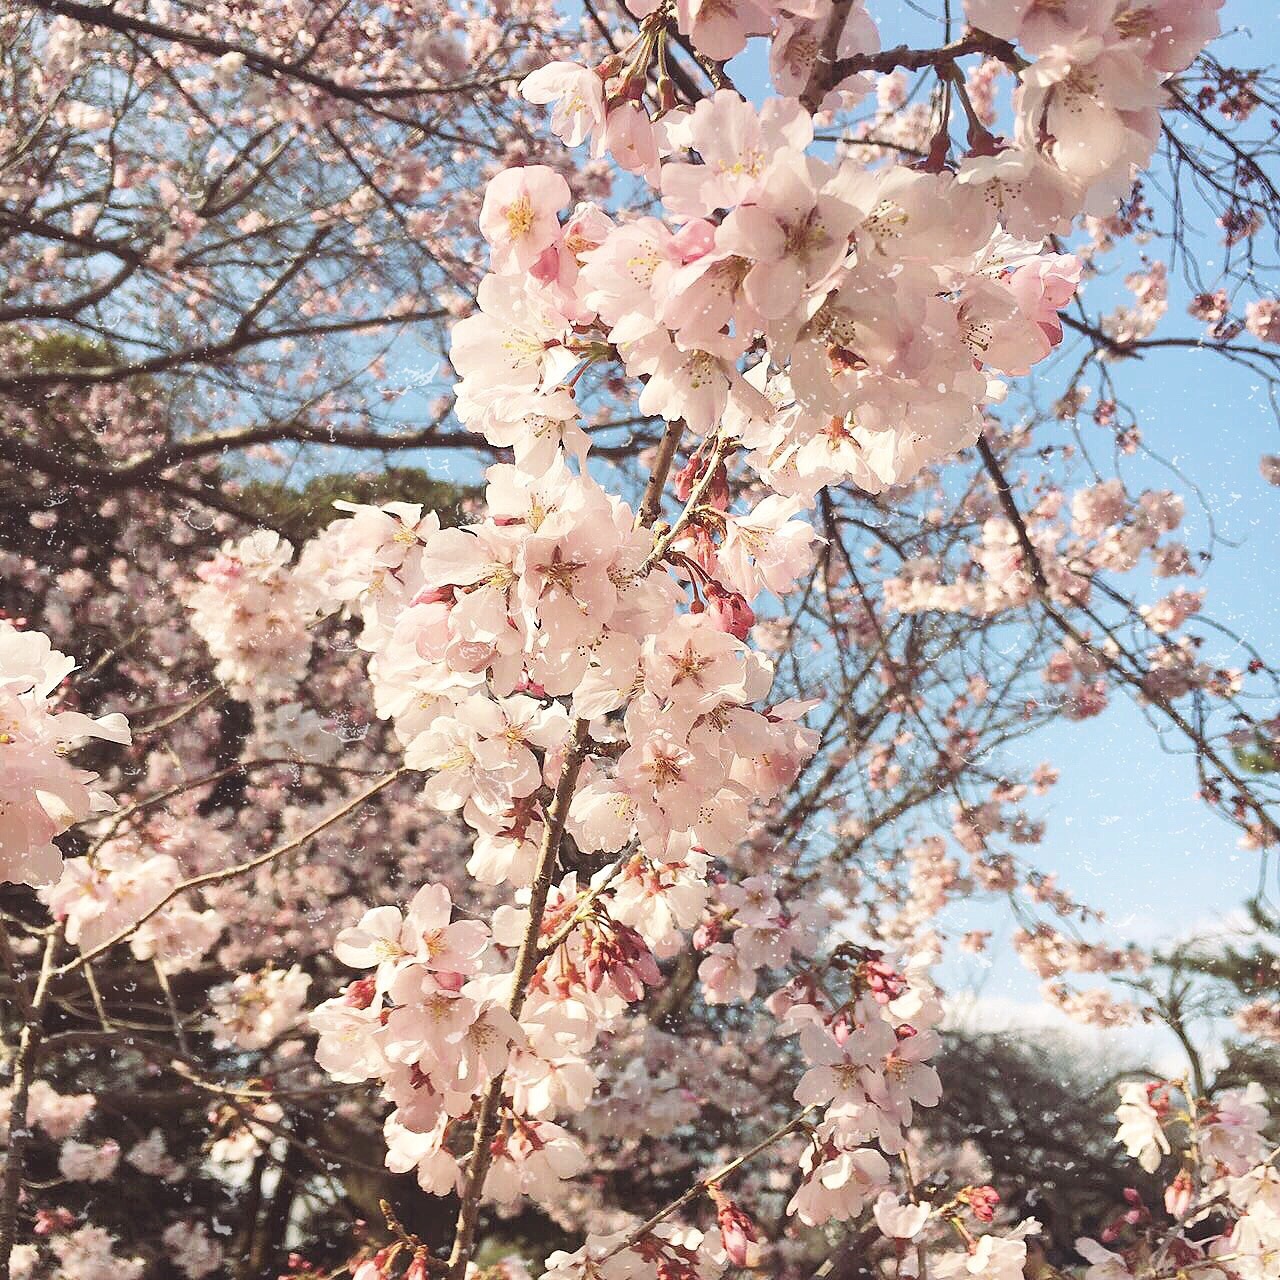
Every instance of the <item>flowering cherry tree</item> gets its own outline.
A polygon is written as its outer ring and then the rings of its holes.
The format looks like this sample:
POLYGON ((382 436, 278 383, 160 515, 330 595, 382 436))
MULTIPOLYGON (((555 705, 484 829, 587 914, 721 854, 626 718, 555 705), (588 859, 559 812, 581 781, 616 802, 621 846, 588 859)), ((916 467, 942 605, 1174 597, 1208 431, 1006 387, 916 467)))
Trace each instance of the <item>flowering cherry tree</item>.
MULTIPOLYGON (((1013 1280, 1069 1267, 1088 1280, 1260 1280, 1280 1273, 1280 1169, 1265 1089, 1213 1087, 1203 1074, 1120 1083, 1116 1141, 1146 1180, 1063 1259, 1036 1219, 926 1135, 930 1109, 944 1108, 942 959, 987 937, 950 937, 942 913, 969 894, 1010 899, 1013 949, 1057 1009, 1104 1027, 1147 1018, 1141 950, 1087 930, 1099 917, 1030 860, 1054 767, 1008 778, 983 757, 1040 724, 1099 715, 1115 690, 1131 694, 1193 753, 1202 794, 1262 860, 1277 840, 1269 777, 1239 754, 1274 744, 1280 722, 1255 713, 1269 667, 1214 668, 1187 632, 1204 592, 1179 584, 1148 603, 1126 595, 1128 575, 1192 578, 1181 496, 1097 476, 1067 488, 1033 478, 1035 421, 1010 409, 1074 336, 1085 346, 1053 413, 1113 427, 1120 451, 1142 447, 1112 384, 1114 366, 1157 344, 1169 268, 1152 259, 1125 279, 1135 303, 1094 318, 1077 297, 1101 257, 1145 223, 1141 183, 1173 111, 1204 125, 1210 143, 1168 157, 1216 193, 1227 239, 1253 253, 1275 193, 1242 133, 1268 85, 1201 56, 1220 28, 1216 4, 970 0, 961 33, 929 48, 898 44, 853 0, 637 4, 574 26, 540 5, 175 6, 39 0, 0 20, 11 79, 31 86, 4 131, 3 250, 19 267, 4 308, 5 463, 36 473, 44 505, 20 508, 49 548, 4 544, 12 591, 0 629, 0 868, 11 1027, 0 1252, 1 1276, 186 1275, 708 1280, 735 1273, 1013 1280), (388 488, 290 537, 265 512, 261 475, 324 443, 346 450, 463 449, 489 462, 481 485, 433 505, 388 488), (440 345, 426 427, 390 431, 381 406, 403 400, 391 345, 405 335, 440 345), (733 58, 760 44, 774 95, 741 93, 733 58), (535 1222, 562 1247, 513 1248, 535 1222), (146 1232, 130 1227, 130 1195, 149 1201, 146 1232)), ((1280 336, 1274 299, 1238 300, 1234 264, 1191 305, 1220 355, 1272 375, 1280 336)), ((1260 997, 1240 1028, 1275 1042, 1276 1003, 1260 997)))

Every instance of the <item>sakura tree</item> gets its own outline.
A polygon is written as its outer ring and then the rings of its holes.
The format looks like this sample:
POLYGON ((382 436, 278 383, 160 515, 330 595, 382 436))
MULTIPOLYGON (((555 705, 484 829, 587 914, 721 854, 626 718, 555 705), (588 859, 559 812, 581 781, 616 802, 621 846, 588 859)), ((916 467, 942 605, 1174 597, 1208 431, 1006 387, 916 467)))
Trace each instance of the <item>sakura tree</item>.
MULTIPOLYGON (((824 1276, 1260 1280, 1280 1272, 1280 1169, 1265 1088, 1210 1074, 1142 952, 1035 862, 1054 765, 1013 776, 1000 749, 1128 695, 1189 754, 1199 788, 1265 870, 1274 844, 1275 675, 1243 638, 1239 669, 1203 659, 1203 590, 1134 584, 1195 577, 1181 492, 1129 486, 1050 433, 1089 414, 1125 457, 1148 447, 1119 386, 1126 359, 1192 348, 1273 381, 1280 352, 1280 303, 1256 290, 1277 210, 1266 74, 1225 68, 1204 51, 1221 31, 1214 3, 972 0, 933 44, 895 43, 894 17, 846 0, 680 2, 567 15, 542 5, 30 3, 0 19, 6 99, 0 217, 10 278, 0 312, 5 599, 0 629, 0 859, 9 1051, 0 1276, 536 1276, 551 1280, 824 1276), (1135 1182, 1074 1240, 1011 1208, 1043 1175, 993 1187, 980 1156, 940 1125, 948 957, 1004 944, 1056 1008, 1098 1027, 1164 1019, 1186 1043, 1186 1074, 1127 1073, 1111 1103, 1135 1182), (1215 278, 1192 255, 1183 200, 1159 260, 1150 167, 1161 165, 1226 241, 1215 278), (948 906, 977 896, 1009 902, 1008 940, 949 927, 948 906), (1132 246, 1129 305, 1091 313, 1081 292, 1132 246), (1193 334, 1156 335, 1178 266, 1194 280, 1193 334), (296 497, 323 491, 339 500, 319 516, 296 497), (422 491, 448 462, 465 483, 422 491), (392 453, 438 468, 375 470, 392 453)), ((1252 1039, 1280 1040, 1273 982, 1232 1015, 1252 1039)))

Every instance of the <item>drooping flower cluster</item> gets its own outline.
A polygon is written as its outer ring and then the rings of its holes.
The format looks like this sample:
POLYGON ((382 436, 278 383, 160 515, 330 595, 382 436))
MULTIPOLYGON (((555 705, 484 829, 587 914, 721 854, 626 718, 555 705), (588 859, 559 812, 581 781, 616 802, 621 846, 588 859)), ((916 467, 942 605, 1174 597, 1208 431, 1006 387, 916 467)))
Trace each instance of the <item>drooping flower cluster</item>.
MULTIPOLYGON (((562 228, 555 214, 570 201, 565 179, 546 167, 506 171, 489 189, 481 225, 502 279, 527 272, 528 285, 484 283, 480 315, 460 324, 454 362, 461 376, 459 413, 496 443, 509 443, 519 395, 554 386, 575 333, 592 321, 618 350, 629 374, 645 380, 640 409, 686 420, 700 434, 729 412, 758 472, 777 490, 811 496, 819 485, 849 481, 876 491, 973 441, 982 423, 981 405, 1003 394, 993 375, 1024 373, 1062 337, 1056 312, 1070 301, 1080 274, 1077 262, 1040 251, 1046 236, 1064 231, 1080 209, 1111 212, 1155 146, 1164 77, 1184 67, 1218 28, 1214 3, 1136 10, 1107 0, 1025 17, 1016 6, 978 1, 966 9, 975 28, 1039 55, 1030 66, 1008 47, 999 53, 1018 74, 1016 144, 1002 144, 974 116, 969 153, 954 171, 944 167, 946 129, 937 134, 938 156, 915 171, 896 165, 870 169, 846 156, 835 167, 804 153, 813 138, 812 118, 795 96, 774 99, 758 110, 729 89, 650 121, 634 92, 655 56, 661 73, 666 33, 655 10, 628 53, 595 69, 552 63, 523 82, 530 101, 555 104, 551 125, 569 146, 588 140, 654 185, 675 228, 655 218, 613 219, 582 205, 562 228), (767 357, 744 382, 737 360, 762 349, 767 357)), ((816 72, 821 32, 840 21, 836 51, 844 59, 879 49, 878 35, 864 9, 730 4, 678 15, 678 29, 715 58, 757 33, 772 35, 778 90, 798 97, 816 72)), ((829 106, 841 102, 854 79, 837 85, 829 106)))
MULTIPOLYGON (((146 1260, 139 1257, 125 1257, 115 1252, 116 1240, 104 1229, 92 1224, 86 1224, 69 1231, 52 1233, 48 1242, 49 1249, 56 1258, 59 1272, 63 1275, 81 1280, 140 1280, 146 1270, 146 1260)), ((15 1265, 14 1272, 18 1277, 34 1275, 39 1261, 35 1244, 22 1244, 17 1247, 13 1261, 15 1265)))
POLYGON ((96 1146, 70 1139, 62 1144, 59 1159, 59 1173, 69 1181, 79 1181, 96 1183, 108 1181, 115 1171, 121 1155, 119 1146, 113 1139, 96 1146))
MULTIPOLYGON (((488 929, 477 921, 453 920, 449 894, 443 886, 429 885, 419 890, 404 916, 394 907, 378 908, 338 938, 337 954, 346 964, 375 971, 351 984, 343 996, 319 1006, 311 1018, 320 1035, 317 1055, 323 1067, 340 1080, 381 1079, 384 1095, 396 1105, 386 1120, 387 1165, 398 1173, 416 1168, 420 1186, 431 1194, 446 1195, 457 1187, 460 1170, 446 1140, 456 1120, 467 1115, 490 1083, 510 1070, 506 1084, 521 1098, 520 1055, 530 1053, 531 1037, 549 1046, 565 1028, 558 1022, 549 1028, 538 1025, 532 1012, 519 1024, 507 1010, 512 979, 504 973, 488 929)), ((546 1200, 559 1179, 573 1176, 583 1168, 583 1154, 575 1138, 551 1120, 563 1105, 563 1090, 583 1087, 557 1060, 561 1078, 542 1081, 542 1105, 522 1106, 497 1140, 502 1144, 485 1183, 489 1195, 508 1202, 523 1194, 546 1200)))
MULTIPOLYGON (((516 461, 489 468, 483 513, 471 525, 448 529, 415 506, 355 507, 303 550, 298 569, 318 612, 358 615, 378 714, 390 721, 429 806, 460 816, 476 835, 468 870, 483 884, 516 886, 517 906, 499 908, 491 930, 456 913, 443 885, 425 885, 406 912, 379 906, 338 940, 339 959, 372 972, 314 1012, 321 1064, 340 1080, 378 1079, 388 1102, 388 1164, 432 1192, 510 1201, 521 1193, 551 1202, 584 1161, 575 1137, 558 1122, 592 1104, 596 1041, 663 978, 657 963, 697 927, 707 1000, 749 999, 761 973, 803 962, 769 1006, 808 1064, 795 1098, 818 1117, 789 1210, 807 1225, 854 1217, 873 1203, 909 1238, 922 1225, 893 1196, 889 1159, 902 1151, 914 1107, 935 1105, 938 1004, 921 958, 901 974, 875 950, 831 948, 825 909, 783 902, 765 877, 718 884, 717 860, 732 862, 753 811, 785 790, 817 745, 801 704, 769 705, 773 663, 747 644, 765 593, 782 596, 812 569, 819 536, 802 515, 834 484, 879 492, 975 441, 1004 385, 1053 351, 1081 264, 1045 248, 1047 238, 1146 156, 1126 134, 1088 174, 1071 129, 1005 149, 979 129, 958 172, 947 167, 945 139, 920 168, 815 158, 810 76, 829 15, 730 6, 678 8, 676 27, 710 56, 729 57, 750 34, 772 33, 787 96, 755 107, 728 88, 652 122, 637 91, 654 59, 662 78, 670 13, 655 7, 629 50, 596 70, 555 63, 525 80, 529 99, 554 105, 553 126, 571 145, 587 141, 654 187, 663 217, 574 206, 566 177, 544 164, 504 170, 487 187, 480 219, 492 266, 451 342, 458 418, 516 461), (577 395, 585 374, 611 362, 638 388, 638 410, 668 422, 652 488, 637 511, 597 483, 577 395), (802 967, 816 956, 850 973, 848 998, 837 1002, 802 967), (694 440, 673 487, 684 509, 655 529, 665 480, 687 433, 694 440), (761 484, 745 511, 728 466, 738 452, 761 484), (582 884, 557 858, 566 839, 593 874, 582 884)), ((697 1253, 654 1231, 550 1260, 550 1275, 633 1273, 702 1275, 697 1253)), ((1164 70, 1134 28, 1106 55, 1138 76, 1127 86, 1114 73, 1089 81, 1106 121, 1141 137, 1164 70)), ((1025 1259, 1030 1224, 937 1260, 939 1275, 1018 1275, 1025 1259)), ((999 586, 991 611, 1027 600, 1032 587, 1012 529, 993 522, 979 561, 999 586)), ((1018 91, 1023 120, 1073 112, 1080 87, 1055 51, 1018 91)), ((758 1260, 757 1227, 714 1187, 720 1247, 737 1266, 758 1260)), ((878 48, 871 21, 854 5, 840 57, 878 48)), ((1190 611, 1181 598, 1152 613, 1153 626, 1173 625, 1190 611)), ((834 106, 863 87, 852 72, 829 87, 834 106)), ((1082 498, 1073 536, 1102 539, 1082 498)))
POLYGON ((799 990, 783 1016, 783 1030, 798 1030, 800 1049, 808 1066, 794 1093, 801 1104, 827 1108, 801 1164, 805 1177, 787 1209, 808 1225, 853 1218, 893 1182, 883 1153, 891 1156, 902 1151, 914 1105, 934 1107, 942 1095, 937 1073, 927 1062, 940 1046, 934 1026, 941 1017, 941 1006, 925 973, 926 959, 902 976, 885 965, 877 953, 867 953, 855 967, 850 1001, 832 1011, 820 997, 799 990))
POLYGON ((974 441, 982 423, 981 405, 1004 394, 994 375, 1024 373, 1061 339, 1056 310, 1069 302, 1080 274, 1072 258, 1039 254, 1038 238, 1017 240, 1004 229, 983 187, 946 171, 867 169, 847 158, 835 166, 805 153, 813 137, 812 119, 795 99, 774 99, 759 110, 727 89, 664 121, 661 203, 675 226, 652 217, 614 219, 583 204, 562 227, 555 214, 570 200, 565 181, 545 167, 509 171, 489 189, 483 226, 498 273, 481 282, 478 314, 457 325, 452 355, 459 383, 458 415, 495 443, 509 444, 522 421, 525 436, 562 440, 574 405, 555 384, 580 359, 599 359, 600 348, 580 336, 588 325, 616 349, 629 376, 644 381, 638 406, 707 435, 726 418, 756 472, 776 491, 810 500, 822 485, 850 482, 876 492, 974 441), (747 352, 764 354, 744 376, 739 361, 747 352))
POLYGON ((201 1222, 178 1221, 172 1224, 163 1233, 162 1240, 174 1264, 188 1280, 200 1280, 204 1277, 218 1272, 223 1265, 224 1253, 222 1246, 209 1235, 208 1228, 201 1222))
MULTIPOLYGON (((62 1141, 75 1133, 92 1113, 96 1105, 94 1094, 61 1094, 43 1079, 32 1082, 27 1101, 26 1118, 27 1124, 38 1126, 51 1140, 62 1141)), ((9 1090, 0 1092, 0 1131, 6 1137, 11 1123, 9 1090)))
MULTIPOLYGON (((988 56, 979 74, 966 77, 972 97, 969 142, 974 151, 960 171, 964 181, 982 187, 1008 220, 1011 233, 1032 238, 1063 229, 1079 211, 1107 215, 1128 192, 1135 172, 1148 164, 1156 141, 1165 79, 1188 66, 1203 46, 1218 33, 1217 0, 1137 6, 1122 0, 1095 0, 1073 5, 1025 6, 998 0, 968 0, 964 13, 988 56), (1013 142, 993 138, 988 129, 995 121, 993 81, 1002 69, 1015 76, 1013 142)), ((680 3, 676 17, 677 30, 710 59, 726 59, 741 51, 751 35, 770 37, 770 72, 780 95, 807 98, 822 81, 814 106, 825 112, 852 105, 872 87, 865 75, 881 46, 878 29, 863 4, 799 3, 794 0, 730 0, 716 5, 680 3)), ((594 155, 609 151, 619 166, 655 181, 674 132, 666 116, 651 121, 633 90, 657 53, 660 91, 666 74, 659 6, 642 2, 628 7, 648 19, 632 47, 593 70, 565 62, 552 63, 526 79, 522 90, 532 103, 554 104, 551 126, 569 147, 590 141, 594 155)))

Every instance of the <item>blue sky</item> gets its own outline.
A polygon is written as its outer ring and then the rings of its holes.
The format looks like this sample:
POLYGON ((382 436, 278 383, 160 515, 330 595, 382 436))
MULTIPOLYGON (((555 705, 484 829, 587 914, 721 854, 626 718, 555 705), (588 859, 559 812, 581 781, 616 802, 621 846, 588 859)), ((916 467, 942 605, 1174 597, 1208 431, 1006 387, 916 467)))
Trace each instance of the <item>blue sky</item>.
MULTIPOLYGON (((1189 758, 1165 755, 1151 727, 1130 700, 1116 695, 1105 715, 1082 724, 1061 724, 1016 743, 1012 758, 1028 766, 1048 758, 1061 770, 1061 781, 1047 800, 1048 836, 1034 856, 1044 871, 1058 871, 1066 888, 1106 912, 1116 933, 1147 945, 1175 938, 1229 917, 1257 887, 1258 857, 1238 848, 1238 831, 1217 817, 1197 798, 1195 773, 1189 758)), ((1130 487, 1172 488, 1187 496, 1186 542, 1194 550, 1210 546, 1209 517, 1217 528, 1213 556, 1196 585, 1207 588, 1206 612, 1241 632, 1273 660, 1280 621, 1280 490, 1267 484, 1259 473, 1259 455, 1280 452, 1280 427, 1257 376, 1210 353, 1174 349, 1112 367, 1149 446, 1197 483, 1203 503, 1155 461, 1128 458, 1123 465, 1130 487)), ((1221 16, 1226 33, 1214 51, 1224 63, 1264 67, 1280 59, 1275 7, 1260 0, 1228 0, 1221 16)), ((1036 982, 1004 951, 987 967, 981 960, 952 967, 953 983, 980 985, 982 998, 1016 1018, 1018 1004, 1034 999, 1036 982)), ((1161 333, 1195 334, 1197 326, 1185 313, 1191 291, 1171 272, 1169 313, 1161 333)), ((1125 299, 1118 279, 1135 264, 1128 254, 1118 256, 1114 278, 1089 282, 1085 300, 1105 306, 1125 299)), ((1230 642, 1202 628, 1192 629, 1208 636, 1207 661, 1241 667, 1245 660, 1230 642)), ((970 909, 972 925, 1008 935, 1007 910, 998 905, 970 909)), ((1210 224, 1199 246, 1200 260, 1208 267, 1221 251, 1210 224)), ((1257 281, 1257 296, 1276 295, 1280 276, 1257 281)))

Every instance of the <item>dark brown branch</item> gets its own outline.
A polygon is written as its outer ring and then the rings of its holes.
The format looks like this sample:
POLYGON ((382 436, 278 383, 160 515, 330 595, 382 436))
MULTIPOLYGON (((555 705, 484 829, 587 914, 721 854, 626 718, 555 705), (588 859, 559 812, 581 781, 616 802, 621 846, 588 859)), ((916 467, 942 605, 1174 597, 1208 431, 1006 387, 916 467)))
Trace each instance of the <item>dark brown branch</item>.
POLYGON ((441 86, 416 84, 369 87, 345 85, 305 67, 306 58, 293 62, 287 62, 248 46, 121 13, 106 5, 81 3, 76 0, 23 0, 33 7, 47 13, 68 17, 83 24, 107 29, 129 36, 150 36, 212 56, 241 55, 250 71, 274 80, 281 78, 301 82, 343 101, 366 104, 494 89, 517 77, 510 75, 441 86))
POLYGON ((244 331, 239 327, 224 341, 197 345, 127 364, 60 370, 41 370, 0 378, 0 391, 26 393, 58 385, 88 386, 116 382, 197 364, 210 364, 222 361, 248 348, 291 338, 313 338, 439 319, 447 314, 442 308, 314 325, 299 325, 264 331, 244 331))
POLYGON ((979 54, 996 59, 1017 70, 1026 65, 1011 43, 980 31, 971 29, 960 39, 934 49, 914 49, 903 45, 874 54, 858 54, 832 63, 835 84, 856 73, 869 71, 888 73, 900 68, 905 70, 950 69, 959 58, 979 54))

